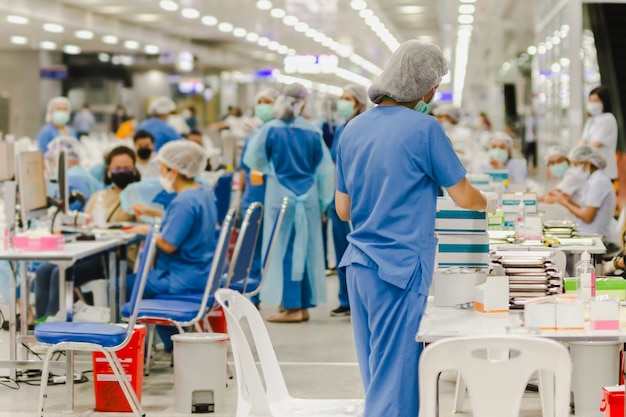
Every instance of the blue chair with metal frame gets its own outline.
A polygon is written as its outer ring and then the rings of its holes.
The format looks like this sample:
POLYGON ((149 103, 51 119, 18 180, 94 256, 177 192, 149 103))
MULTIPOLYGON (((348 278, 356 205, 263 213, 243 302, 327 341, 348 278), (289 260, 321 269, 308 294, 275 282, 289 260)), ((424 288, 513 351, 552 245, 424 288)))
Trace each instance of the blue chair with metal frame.
POLYGON ((214 188, 216 198, 218 217, 217 216, 218 224, 222 223, 229 209, 230 205, 232 190, 232 185, 233 177, 231 173, 227 173, 219 178, 214 188))
MULTIPOLYGON (((175 326, 179 333, 185 333, 185 328, 193 326, 198 331, 202 331, 200 323, 208 314, 214 306, 214 294, 220 284, 220 279, 225 270, 227 249, 235 222, 235 209, 230 209, 223 222, 205 289, 200 300, 194 299, 186 299, 184 295, 163 294, 153 299, 143 299, 140 304, 136 322, 148 325, 148 350, 143 374, 148 375, 150 371, 150 361, 156 325, 175 326)), ((122 308, 122 317, 128 317, 130 312, 130 304, 126 303, 122 308)))
MULTIPOLYGON (((126 327, 107 323, 67 322, 48 322, 37 325, 34 334, 39 343, 50 344, 44 360, 38 406, 38 416, 43 417, 44 413, 44 405, 49 374, 50 361, 54 353, 58 351, 66 351, 68 364, 67 369, 68 384, 70 384, 73 373, 73 351, 81 351, 102 352, 109 364, 134 414, 139 417, 145 415, 143 408, 124 371, 116 352, 125 347, 130 341, 138 317, 140 300, 143 294, 148 274, 154 261, 156 250, 156 243, 159 226, 155 224, 148 234, 146 240, 146 245, 139 259, 138 278, 134 284, 129 305, 129 319, 126 327)), ((70 404, 73 408, 73 394, 70 390, 71 398, 70 404)))

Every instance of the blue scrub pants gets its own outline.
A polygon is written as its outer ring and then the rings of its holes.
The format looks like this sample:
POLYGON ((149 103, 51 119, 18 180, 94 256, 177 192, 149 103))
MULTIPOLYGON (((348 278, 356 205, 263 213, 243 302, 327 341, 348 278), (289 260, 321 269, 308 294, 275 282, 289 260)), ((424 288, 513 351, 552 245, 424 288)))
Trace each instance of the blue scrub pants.
POLYGON ((418 270, 406 289, 401 289, 382 280, 378 275, 376 270, 354 263, 346 268, 352 320, 358 360, 365 393, 365 417, 416 417, 419 411, 418 364, 423 345, 416 342, 415 338, 426 306, 427 297, 419 293, 420 270, 418 270))
MULTIPOLYGON (((347 236, 350 232, 350 227, 349 222, 342 221, 337 215, 334 201, 330 204, 328 216, 332 223, 332 232, 337 265, 339 264, 348 246, 347 236)), ((337 268, 337 273, 339 281, 339 289, 338 296, 340 307, 350 307, 346 278, 345 269, 343 268, 337 268)))
POLYGON ((313 302, 313 296, 311 282, 307 272, 307 267, 306 263, 302 281, 292 281, 291 272, 292 271, 293 247, 295 239, 295 229, 293 229, 287 247, 287 251, 283 260, 283 296, 282 294, 283 306, 286 309, 305 309, 312 308, 316 306, 313 302))

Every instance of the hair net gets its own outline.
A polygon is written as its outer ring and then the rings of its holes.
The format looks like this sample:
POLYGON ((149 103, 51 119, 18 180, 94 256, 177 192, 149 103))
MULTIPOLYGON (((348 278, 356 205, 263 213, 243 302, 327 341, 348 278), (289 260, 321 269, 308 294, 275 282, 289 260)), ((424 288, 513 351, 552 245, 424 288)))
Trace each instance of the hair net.
POLYGON ((494 142, 504 142, 511 151, 513 147, 513 140, 511 136, 506 133, 501 131, 497 131, 492 134, 490 140, 490 145, 494 142))
POLYGON ((606 166, 606 160, 596 149, 591 147, 587 145, 579 145, 570 152, 569 157, 571 161, 579 163, 583 163, 589 161, 593 165, 599 169, 604 169, 606 166))
POLYGON ((445 116, 454 122, 459 122, 461 117, 461 112, 459 108, 455 106, 448 104, 442 104, 434 109, 433 114, 438 117, 445 116))
POLYGON ((154 99, 151 103, 149 107, 149 115, 163 115, 168 114, 175 110, 176 110, 176 106, 174 102, 168 97, 164 96, 161 96, 154 99))
POLYGON ((67 107, 67 111, 70 112, 71 110, 71 103, 66 97, 58 96, 49 100, 46 113, 45 120, 46 123, 51 123, 52 121, 52 113, 54 108, 57 104, 62 103, 66 105, 67 107))
POLYGON ((80 144, 76 138, 68 136, 58 136, 48 143, 47 150, 43 156, 47 159, 52 159, 56 160, 61 151, 64 150, 67 156, 68 160, 72 160, 79 161, 79 152, 80 144))
POLYGON ((308 92, 302 84, 294 83, 285 87, 280 95, 276 100, 274 106, 274 114, 277 119, 284 120, 290 120, 300 115, 305 104, 305 100, 308 95, 308 92))
POLYGON ((351 83, 344 86, 343 90, 351 94, 356 100, 357 104, 363 104, 367 110, 368 106, 369 108, 370 101, 368 96, 367 91, 363 86, 351 83))
POLYGON ((190 179, 203 172, 206 166, 207 156, 203 148, 196 143, 188 140, 176 140, 169 142, 162 146, 157 155, 157 160, 165 165, 169 168, 178 170, 183 175, 190 179))
POLYGON ((268 87, 268 88, 263 89, 260 91, 258 93, 255 97, 255 103, 256 103, 262 98, 271 99, 269 100, 275 101, 277 101, 276 100, 280 94, 280 92, 276 89, 272 87, 268 87))
POLYGON ((439 47, 433 44, 425 43, 415 40, 410 40, 401 44, 392 56, 389 62, 377 80, 369 89, 369 96, 372 102, 379 104, 385 97, 389 97, 400 103, 412 102, 423 97, 435 86, 439 83, 448 70, 446 61, 439 47))
POLYGON ((568 157, 568 153, 566 149, 560 146, 552 146, 548 148, 546 158, 548 160, 553 157, 556 156, 563 156, 567 158, 568 157))

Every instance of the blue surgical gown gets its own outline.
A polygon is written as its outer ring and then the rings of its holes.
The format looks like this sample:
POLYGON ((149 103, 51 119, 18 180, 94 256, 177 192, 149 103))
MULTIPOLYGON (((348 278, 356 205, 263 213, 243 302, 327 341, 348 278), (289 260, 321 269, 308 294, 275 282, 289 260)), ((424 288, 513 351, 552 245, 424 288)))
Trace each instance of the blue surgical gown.
POLYGON ((239 168, 245 172, 245 186, 241 198, 241 205, 242 211, 246 209, 251 204, 254 202, 258 202, 263 203, 265 194, 265 177, 262 185, 251 185, 251 168, 244 163, 243 158, 247 150, 250 139, 248 136, 245 141, 243 146, 241 159, 239 168))
POLYGON ((153 135, 155 143, 155 147, 154 151, 156 152, 165 144, 170 141, 181 139, 181 135, 165 121, 157 118, 150 118, 145 120, 137 127, 136 131, 143 130, 147 131, 153 135))
POLYGON ((210 186, 201 183, 200 188, 188 189, 180 193, 172 200, 164 214, 161 229, 161 238, 176 247, 175 252, 168 254, 159 250, 155 268, 150 274, 150 280, 168 280, 167 292, 171 294, 196 293, 204 291, 216 247, 215 231, 217 223, 217 212, 214 193, 210 186))
POLYGON ((290 198, 290 205, 280 230, 269 266, 266 282, 261 291, 261 299, 263 303, 277 306, 282 302, 285 308, 308 308, 325 301, 325 272, 321 225, 321 217, 333 198, 333 164, 328 149, 323 141, 321 131, 302 118, 298 117, 289 121, 273 120, 262 126, 250 140, 243 161, 246 165, 265 174, 266 181, 263 252, 267 251, 268 240, 284 195, 290 198))
MULTIPOLYGON (((38 133, 37 137, 37 141, 38 147, 41 151, 45 153, 47 149, 48 144, 54 139, 65 134, 61 133, 53 124, 48 123, 42 127, 38 133)), ((75 131, 71 126, 66 126, 69 136, 76 138, 77 136, 75 131)))
MULTIPOLYGON (((77 191, 84 195, 87 202, 91 197, 91 196, 103 188, 101 184, 86 170, 80 166, 75 166, 68 170, 67 176, 70 194, 73 191, 77 191)), ((70 204, 70 209, 84 211, 86 204, 82 204, 81 202, 76 201, 70 204)))

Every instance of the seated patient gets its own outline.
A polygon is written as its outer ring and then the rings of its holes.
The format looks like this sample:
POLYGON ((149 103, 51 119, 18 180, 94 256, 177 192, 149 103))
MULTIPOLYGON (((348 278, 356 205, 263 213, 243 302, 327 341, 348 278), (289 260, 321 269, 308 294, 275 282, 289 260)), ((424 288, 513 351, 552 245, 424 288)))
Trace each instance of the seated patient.
POLYGON ((545 194, 538 197, 538 202, 552 203, 556 202, 555 198, 558 193, 563 193, 567 197, 573 201, 580 202, 581 193, 587 179, 582 171, 576 167, 570 164, 570 161, 567 156, 567 152, 562 147, 553 147, 548 150, 548 162, 547 164, 551 177, 559 181, 554 188, 550 190, 545 194))
POLYGON ((513 183, 524 183, 527 177, 527 162, 523 159, 517 159, 513 158, 513 139, 506 132, 494 132, 491 137, 488 151, 489 161, 481 165, 479 169, 480 173, 484 173, 490 169, 506 169, 509 174, 509 180, 513 183))
MULTIPOLYGON (((133 150, 124 146, 120 146, 110 151, 105 160, 105 183, 112 184, 111 188, 95 193, 89 200, 85 210, 87 214, 92 215, 98 195, 102 195, 106 211, 107 222, 133 221, 134 217, 123 210, 120 205, 120 192, 129 184, 139 180, 140 176, 135 166, 135 154, 133 150)), ((59 267, 46 261, 37 269, 35 281, 36 307, 36 319, 51 315, 55 315, 59 308, 59 267)), ((104 278, 106 274, 107 259, 102 253, 78 261, 74 266, 74 286, 80 286, 92 280, 104 278)), ((129 267, 133 265, 136 255, 136 249, 130 247, 128 253, 129 267)))

